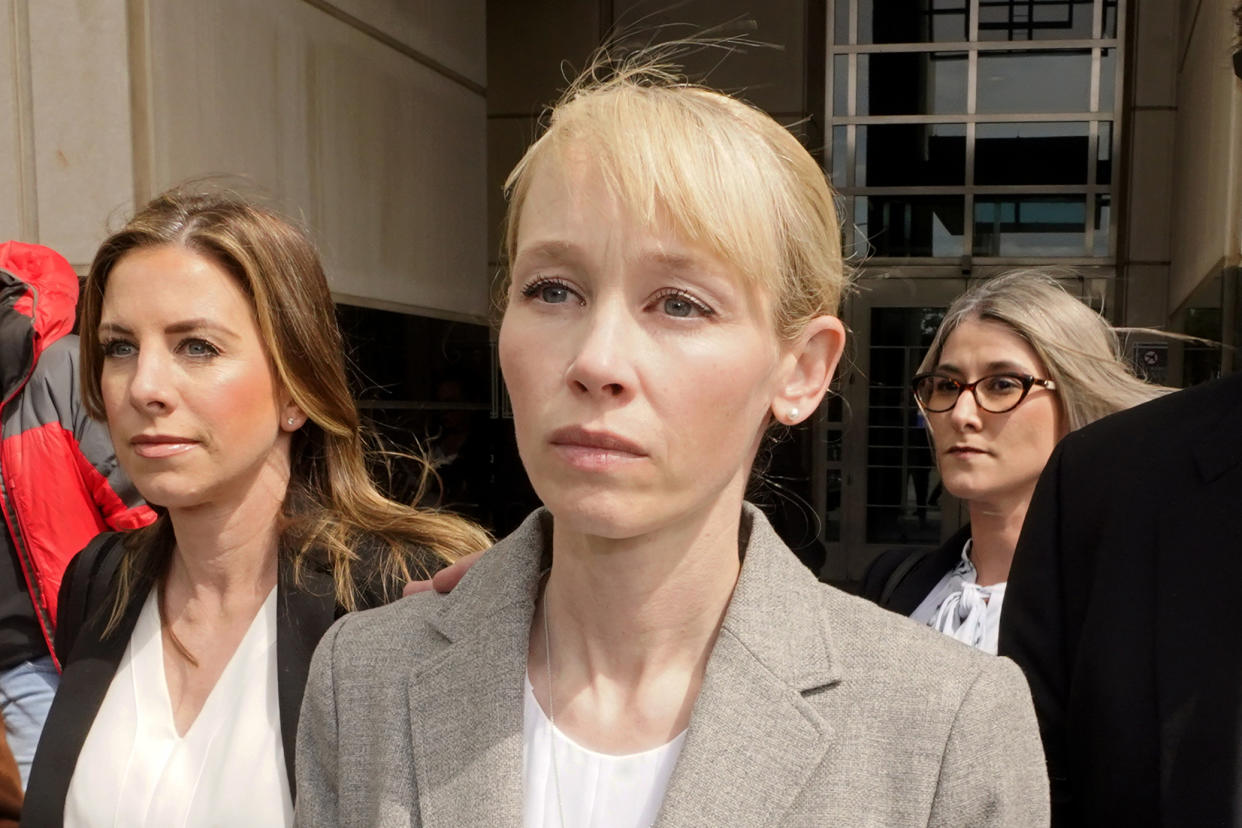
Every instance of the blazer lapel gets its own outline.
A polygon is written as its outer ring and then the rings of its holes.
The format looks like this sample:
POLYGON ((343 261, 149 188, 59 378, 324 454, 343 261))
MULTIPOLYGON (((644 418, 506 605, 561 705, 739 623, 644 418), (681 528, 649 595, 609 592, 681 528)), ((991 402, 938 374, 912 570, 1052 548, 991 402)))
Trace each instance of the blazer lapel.
POLYGON ((778 825, 832 744, 832 726, 802 698, 807 691, 829 687, 837 682, 836 662, 827 633, 826 623, 808 591, 819 588, 814 579, 784 547, 760 512, 747 504, 743 522, 751 524, 741 575, 712 653, 679 760, 667 791, 657 825, 709 824, 778 825), (760 757, 754 764, 746 757, 760 757))
POLYGON ((39 745, 38 756, 26 795, 22 823, 26 825, 61 825, 68 789, 83 746, 126 650, 149 589, 139 588, 134 590, 128 606, 116 629, 105 638, 101 635, 107 612, 96 612, 80 632, 67 666, 62 674, 57 697, 49 713, 39 745))
POLYGON ((296 797, 295 769, 296 739, 301 705, 308 676, 309 665, 316 646, 336 618, 336 605, 333 580, 329 573, 307 567, 302 571, 302 583, 295 588, 290 568, 282 562, 279 571, 277 590, 277 694, 285 765, 292 795, 296 797))
POLYGON ((532 516, 515 532, 484 555, 458 587, 444 599, 444 609, 432 620, 447 646, 411 676, 408 695, 421 825, 517 825, 522 819, 524 677, 530 624, 545 550, 550 550, 550 516, 541 511, 532 516))

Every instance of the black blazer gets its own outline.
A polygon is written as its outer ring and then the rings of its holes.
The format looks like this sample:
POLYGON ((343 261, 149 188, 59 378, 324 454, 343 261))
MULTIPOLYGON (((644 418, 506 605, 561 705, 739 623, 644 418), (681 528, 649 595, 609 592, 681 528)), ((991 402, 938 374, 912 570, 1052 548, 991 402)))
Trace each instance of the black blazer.
POLYGON ((971 536, 969 523, 961 528, 939 547, 934 549, 902 547, 886 550, 879 555, 867 569, 859 594, 887 609, 908 617, 917 608, 944 576, 954 568, 960 560, 964 544, 971 536), (899 578, 888 595, 884 595, 890 579, 899 578), (902 572, 903 565, 908 567, 902 572))
POLYGON ((1055 825, 1242 826, 1242 465, 1242 373, 1117 414, 1066 437, 1055 450, 1036 490, 1012 566, 1000 632, 1000 652, 1013 658, 1026 672, 1039 716, 1051 777, 1055 825))
MULTIPOLYGON (((91 566, 92 574, 115 572, 115 557, 123 554, 121 543, 105 543, 98 558, 82 552, 68 565, 62 585, 58 615, 63 619, 68 608, 78 606, 102 607, 103 612, 90 612, 67 653, 58 653, 65 668, 32 765, 21 821, 22 826, 61 826, 67 791, 84 742, 125 651, 149 589, 136 589, 118 628, 106 638, 101 635, 111 603, 99 595, 74 595, 75 585, 107 593, 111 583, 100 584, 95 577, 79 577, 78 566, 91 566)), ((302 699, 312 654, 320 638, 343 611, 335 604, 333 579, 328 572, 304 568, 301 587, 294 588, 288 566, 280 566, 277 588, 277 690, 284 756, 291 792, 295 791, 295 742, 302 699)), ((58 648, 65 643, 58 630, 58 648)))

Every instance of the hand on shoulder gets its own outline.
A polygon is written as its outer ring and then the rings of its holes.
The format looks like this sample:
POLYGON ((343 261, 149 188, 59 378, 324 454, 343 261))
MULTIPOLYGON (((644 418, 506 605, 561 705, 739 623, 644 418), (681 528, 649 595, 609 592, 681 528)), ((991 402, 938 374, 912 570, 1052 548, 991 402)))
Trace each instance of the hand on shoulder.
POLYGON ((403 597, 432 590, 444 594, 451 592, 469 570, 478 560, 483 552, 474 552, 461 558, 449 566, 437 572, 431 579, 411 581, 403 589, 403 597))

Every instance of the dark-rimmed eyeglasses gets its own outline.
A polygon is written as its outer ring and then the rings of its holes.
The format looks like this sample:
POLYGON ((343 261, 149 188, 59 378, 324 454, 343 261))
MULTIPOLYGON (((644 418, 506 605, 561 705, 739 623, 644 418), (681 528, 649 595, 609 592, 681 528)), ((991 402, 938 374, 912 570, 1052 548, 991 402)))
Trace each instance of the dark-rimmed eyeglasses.
POLYGON ((941 413, 952 410, 963 392, 970 391, 979 408, 992 413, 1005 413, 1014 409, 1025 399, 1033 386, 1040 386, 1052 392, 1056 387, 1053 381, 1032 376, 1006 373, 985 376, 969 383, 964 383, 946 375, 932 373, 915 376, 910 386, 920 407, 926 412, 941 413))

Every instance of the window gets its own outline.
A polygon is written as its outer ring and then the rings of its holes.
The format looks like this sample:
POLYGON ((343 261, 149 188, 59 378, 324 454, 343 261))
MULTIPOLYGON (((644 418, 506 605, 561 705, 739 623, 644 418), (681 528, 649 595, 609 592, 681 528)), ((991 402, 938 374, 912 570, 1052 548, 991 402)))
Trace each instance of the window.
POLYGON ((1093 36, 1093 0, 979 0, 979 36, 981 40, 1043 40, 1088 39, 1093 36))
POLYGON ((978 197, 975 203, 974 252, 976 256, 994 257, 1083 256, 1086 251, 1085 202, 1081 197, 1024 195, 999 197, 978 197))
POLYGON ((944 315, 944 308, 924 307, 872 308, 871 313, 870 367, 868 381, 866 536, 867 543, 938 543, 941 517, 939 506, 941 487, 923 418, 908 389, 908 380, 913 376, 944 315))
POLYGON ((830 175, 843 200, 847 250, 881 259, 958 260, 966 268, 974 257, 986 257, 990 264, 1036 264, 1052 258, 1066 264, 1096 265, 1112 256, 1111 199, 1120 42, 1116 38, 1119 0, 837 0, 830 11, 830 175))

